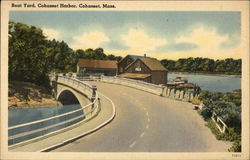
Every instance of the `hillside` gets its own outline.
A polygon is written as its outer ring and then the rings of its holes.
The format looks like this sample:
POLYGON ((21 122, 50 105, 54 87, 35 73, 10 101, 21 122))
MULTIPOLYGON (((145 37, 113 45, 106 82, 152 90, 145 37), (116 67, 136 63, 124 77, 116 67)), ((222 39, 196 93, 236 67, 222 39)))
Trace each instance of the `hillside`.
POLYGON ((51 94, 49 89, 39 86, 36 85, 32 83, 26 82, 15 81, 11 81, 9 84, 8 89, 9 87, 8 94, 8 108, 21 108, 36 107, 53 106, 62 105, 56 101, 51 94))

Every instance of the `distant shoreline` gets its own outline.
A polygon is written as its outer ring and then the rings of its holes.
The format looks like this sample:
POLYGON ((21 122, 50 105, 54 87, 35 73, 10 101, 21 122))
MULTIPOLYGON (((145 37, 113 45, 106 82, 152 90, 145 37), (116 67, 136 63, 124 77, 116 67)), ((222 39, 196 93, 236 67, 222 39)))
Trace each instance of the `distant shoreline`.
POLYGON ((202 73, 188 72, 169 72, 167 73, 174 74, 181 74, 179 75, 183 74, 194 75, 198 75, 213 76, 228 77, 241 78, 241 75, 230 75, 222 74, 218 74, 214 73, 216 74, 208 73, 202 73))

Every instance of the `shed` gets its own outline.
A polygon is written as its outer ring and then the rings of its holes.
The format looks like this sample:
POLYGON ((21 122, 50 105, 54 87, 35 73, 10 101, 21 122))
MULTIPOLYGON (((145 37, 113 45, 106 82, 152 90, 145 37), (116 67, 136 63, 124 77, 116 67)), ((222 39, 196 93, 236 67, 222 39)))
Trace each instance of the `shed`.
POLYGON ((167 70, 157 59, 149 57, 146 57, 146 55, 142 56, 139 56, 131 62, 131 61, 135 56, 128 55, 122 60, 118 63, 118 66, 123 69, 118 73, 120 73, 118 76, 127 78, 143 80, 143 81, 155 84, 164 84, 164 86, 167 82, 167 70))
POLYGON ((77 73, 82 73, 90 75, 93 74, 102 74, 108 76, 115 76, 117 72, 117 61, 109 60, 104 60, 86 59, 79 59, 77 65, 77 73))

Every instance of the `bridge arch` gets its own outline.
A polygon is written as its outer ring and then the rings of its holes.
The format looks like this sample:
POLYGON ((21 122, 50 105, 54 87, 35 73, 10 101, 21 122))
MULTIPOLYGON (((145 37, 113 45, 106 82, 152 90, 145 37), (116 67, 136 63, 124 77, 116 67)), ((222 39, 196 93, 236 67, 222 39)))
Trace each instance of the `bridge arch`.
POLYGON ((60 104, 67 105, 76 104, 80 104, 80 103, 78 99, 74 93, 73 94, 70 90, 64 89, 66 90, 62 90, 60 94, 58 94, 58 98, 56 99, 60 102, 62 103, 60 104))
POLYGON ((62 85, 58 84, 57 87, 57 93, 56 97, 58 101, 60 101, 63 105, 76 104, 80 104, 82 107, 85 106, 85 105, 90 103, 90 100, 85 95, 80 93, 69 87, 62 85))

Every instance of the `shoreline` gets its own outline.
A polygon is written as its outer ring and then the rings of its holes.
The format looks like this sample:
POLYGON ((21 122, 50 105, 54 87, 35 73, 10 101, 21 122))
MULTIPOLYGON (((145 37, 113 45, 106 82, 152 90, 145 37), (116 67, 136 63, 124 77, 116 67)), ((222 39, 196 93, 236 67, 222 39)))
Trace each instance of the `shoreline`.
POLYGON ((60 102, 52 100, 52 102, 45 102, 29 103, 30 102, 26 103, 24 101, 20 102, 18 103, 20 104, 13 104, 11 105, 9 101, 8 109, 17 109, 32 108, 39 108, 54 107, 59 107, 63 105, 60 102))
POLYGON ((208 73, 202 73, 188 72, 169 72, 167 73, 174 74, 180 74, 181 76, 181 74, 196 75, 212 76, 214 76, 227 77, 240 78, 243 76, 239 75, 230 75, 222 74, 218 74, 214 73, 216 74, 208 73))

